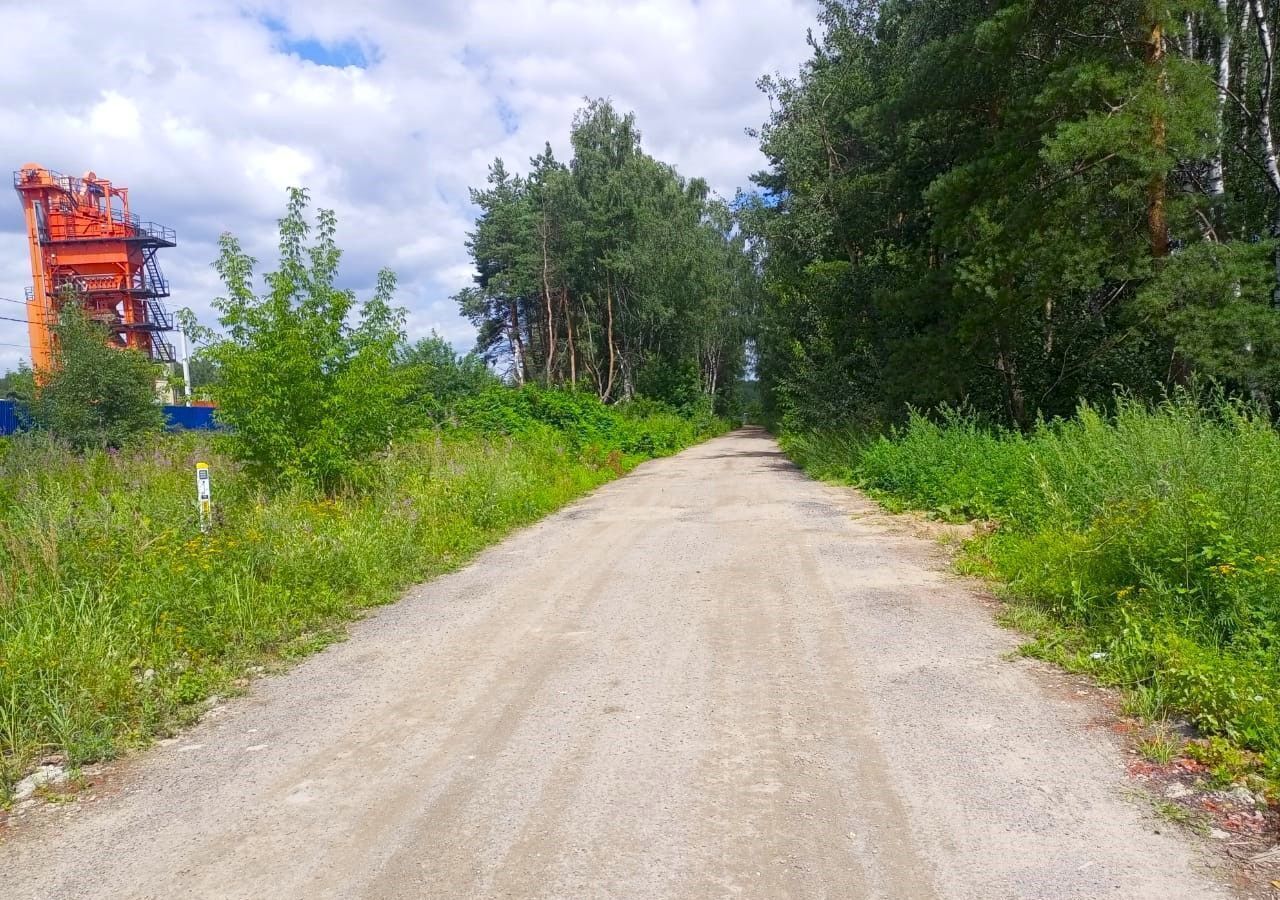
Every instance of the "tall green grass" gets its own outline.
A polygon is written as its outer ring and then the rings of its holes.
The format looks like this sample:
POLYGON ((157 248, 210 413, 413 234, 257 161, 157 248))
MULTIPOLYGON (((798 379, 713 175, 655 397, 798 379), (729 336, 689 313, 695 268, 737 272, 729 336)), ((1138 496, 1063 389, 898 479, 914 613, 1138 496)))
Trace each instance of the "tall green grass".
POLYGON ((73 765, 117 754, 185 721, 209 695, 234 689, 249 667, 321 647, 363 608, 392 600, 404 586, 453 568, 515 527, 529 523, 648 457, 674 451, 725 428, 718 420, 692 424, 665 413, 642 418, 606 409, 596 429, 567 414, 554 425, 530 416, 512 418, 504 432, 475 423, 422 434, 379 458, 357 489, 327 497, 300 490, 271 491, 249 479, 223 452, 192 435, 172 436, 130 451, 77 456, 35 435, 0 443, 0 807, 23 772, 45 753, 63 753, 73 765), (210 534, 201 534, 194 509, 194 462, 211 463, 218 521, 210 534))
POLYGON ((1135 691, 1134 706, 1150 714, 1183 714, 1205 730, 1262 753, 1273 776, 1280 775, 1280 435, 1266 418, 1238 401, 1184 395, 1153 406, 1122 398, 1110 416, 1084 405, 1072 420, 1042 425, 1027 435, 988 428, 955 411, 933 418, 914 413, 904 427, 881 437, 828 433, 785 436, 784 445, 802 465, 817 475, 855 482, 897 505, 995 521, 998 527, 969 545, 968 565, 1007 583, 1010 597, 1037 614, 1042 627, 1035 651, 1135 691))

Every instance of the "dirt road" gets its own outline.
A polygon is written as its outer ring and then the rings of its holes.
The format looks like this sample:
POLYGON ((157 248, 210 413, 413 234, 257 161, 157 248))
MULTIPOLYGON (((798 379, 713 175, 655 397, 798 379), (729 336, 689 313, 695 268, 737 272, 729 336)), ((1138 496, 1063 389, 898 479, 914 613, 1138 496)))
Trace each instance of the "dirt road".
POLYGON ((1087 727, 1095 711, 1025 663, 1002 659, 1018 638, 991 624, 990 611, 945 569, 933 545, 890 526, 854 494, 804 479, 761 432, 739 432, 638 471, 486 553, 465 570, 421 587, 355 627, 352 638, 257 686, 175 741, 124 765, 119 788, 97 800, 35 815, 0 846, 0 895, 8 899, 65 897, 396 898, 405 897, 852 898, 1225 898, 1194 849, 1126 794, 1121 754, 1105 732, 1087 727))

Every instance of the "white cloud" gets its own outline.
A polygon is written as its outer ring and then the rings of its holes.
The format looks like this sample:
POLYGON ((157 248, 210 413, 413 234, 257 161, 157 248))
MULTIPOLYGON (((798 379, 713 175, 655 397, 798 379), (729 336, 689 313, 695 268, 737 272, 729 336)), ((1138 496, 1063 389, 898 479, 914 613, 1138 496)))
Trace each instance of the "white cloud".
POLYGON ((106 91, 103 95, 103 99, 93 107, 89 117, 88 126, 92 133, 107 139, 136 142, 141 136, 141 122, 137 105, 131 100, 113 91, 106 91))
MULTIPOLYGON (((815 16, 815 0, 473 0, 365 0, 115 0, 107 23, 99 0, 0 0, 0 93, 0 147, 12 170, 31 160, 74 175, 91 170, 129 188, 132 207, 143 216, 177 228, 180 246, 161 255, 174 293, 171 306, 191 306, 205 319, 219 287, 210 268, 219 232, 233 230, 258 258, 270 261, 286 185, 305 184, 318 204, 337 209, 346 283, 367 291, 379 266, 396 268, 413 333, 437 329, 462 348, 472 336, 448 297, 470 282, 464 238, 473 221, 467 187, 481 184, 495 155, 521 171, 547 140, 566 158, 568 125, 584 96, 608 96, 622 109, 636 111, 647 150, 730 196, 764 162, 743 129, 760 124, 768 109, 754 82, 764 73, 793 71, 808 54, 804 36, 815 16), (47 42, 29 40, 31 35, 80 34, 92 22, 104 25, 50 66, 47 42)), ((0 297, 20 299, 29 280, 27 252, 17 197, 0 204, 0 297)), ((25 325, 0 320, 0 371, 24 354, 25 325)), ((0 316, 22 313, 20 307, 0 302, 0 316)))

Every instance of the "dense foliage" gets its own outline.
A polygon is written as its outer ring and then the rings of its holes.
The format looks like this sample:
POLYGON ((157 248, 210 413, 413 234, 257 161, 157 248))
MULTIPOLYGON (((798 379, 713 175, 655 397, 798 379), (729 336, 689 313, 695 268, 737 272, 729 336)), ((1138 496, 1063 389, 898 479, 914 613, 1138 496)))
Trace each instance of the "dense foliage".
POLYGON ((1280 315, 1271 304, 1277 282, 1280 180, 1272 122, 1276 109, 1274 45, 1280 6, 1255 0, 995 0, 825 0, 811 59, 795 78, 765 79, 774 112, 759 134, 771 166, 757 178, 762 192, 744 200, 743 225, 766 256, 767 299, 759 344, 761 374, 774 417, 797 426, 844 420, 897 419, 907 406, 968 401, 975 409, 1025 429, 1039 415, 1070 415, 1080 397, 1106 403, 1117 383, 1148 397, 1199 372, 1266 399, 1280 391, 1280 315))
POLYGON ((109 346, 107 330, 90 318, 76 302, 65 302, 55 329, 54 370, 34 390, 33 411, 35 422, 55 434, 61 440, 77 449, 118 448, 145 434, 159 431, 164 422, 155 388, 161 369, 138 351, 109 346))
POLYGON ((0 399, 18 401, 24 404, 29 404, 33 401, 35 393, 35 386, 34 373, 24 362, 15 370, 7 372, 0 376, 0 399))
POLYGON ((743 373, 745 348, 758 288, 758 275, 727 205, 713 197, 702 179, 687 180, 643 151, 633 115, 619 115, 608 102, 596 100, 579 112, 571 129, 572 159, 566 164, 556 159, 550 147, 531 161, 528 176, 512 175, 500 158, 492 165, 486 189, 472 191, 481 212, 468 244, 477 269, 476 284, 457 295, 461 310, 478 326, 478 351, 517 382, 580 387, 609 402, 645 396, 688 408, 707 400, 723 404, 743 373))
POLYGON ((246 254, 235 237, 224 233, 216 267, 227 293, 215 302, 226 335, 204 352, 217 366, 217 380, 211 387, 221 422, 233 429, 232 452, 258 474, 300 480, 329 490, 357 474, 356 469, 411 424, 409 398, 413 387, 405 369, 395 365, 395 350, 402 340, 403 312, 390 306, 396 279, 390 271, 380 271, 374 294, 360 306, 358 325, 347 321, 356 304, 353 292, 335 285, 341 254, 335 243, 336 219, 330 210, 319 211, 314 243, 308 245, 307 192, 292 189, 286 215, 280 220, 279 269, 265 276, 266 293, 256 294, 253 286, 255 260, 246 254))
POLYGON ((453 408, 466 397, 502 385, 500 380, 478 355, 473 354, 459 355, 445 339, 434 333, 430 337, 403 344, 396 350, 396 365, 410 370, 411 387, 408 399, 418 412, 433 422, 444 422, 453 408))

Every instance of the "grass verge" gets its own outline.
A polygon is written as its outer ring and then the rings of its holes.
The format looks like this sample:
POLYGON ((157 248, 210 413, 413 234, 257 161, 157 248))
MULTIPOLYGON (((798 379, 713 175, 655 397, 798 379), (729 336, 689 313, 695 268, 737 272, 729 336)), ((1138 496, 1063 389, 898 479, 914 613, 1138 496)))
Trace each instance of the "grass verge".
POLYGON ((892 508, 928 510, 949 518, 981 518, 995 525, 969 542, 959 563, 964 571, 1000 582, 1009 607, 1004 619, 1035 635, 1024 651, 1128 690, 1128 710, 1143 717, 1187 716, 1202 732, 1256 753, 1256 766, 1274 783, 1280 776, 1280 433, 1249 407, 1220 397, 1181 396, 1155 406, 1121 399, 1110 416, 1084 405, 1072 420, 1043 424, 1027 435, 984 427, 971 417, 951 410, 932 418, 914 413, 904 427, 882 436, 833 431, 783 436, 783 446, 810 474, 860 485, 892 508))
POLYGON ((667 413, 613 412, 585 430, 555 398, 521 398, 493 402, 551 405, 565 415, 557 428, 536 411, 510 417, 503 429, 472 424, 422 434, 384 454, 369 470, 359 490, 326 497, 300 490, 269 490, 254 482, 217 447, 191 435, 166 437, 134 451, 77 456, 35 436, 0 442, 0 807, 9 804, 16 781, 42 757, 55 753, 73 767, 136 747, 194 717, 207 697, 236 690, 250 668, 314 651, 342 635, 342 624, 368 607, 394 600, 405 586, 450 570, 518 526, 530 523, 650 457, 670 453, 727 428, 712 418, 696 423, 667 413), (211 463, 217 522, 210 534, 201 534, 194 512, 194 462, 211 463))

